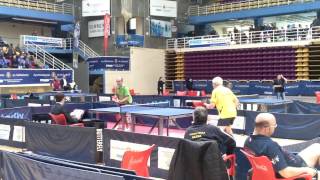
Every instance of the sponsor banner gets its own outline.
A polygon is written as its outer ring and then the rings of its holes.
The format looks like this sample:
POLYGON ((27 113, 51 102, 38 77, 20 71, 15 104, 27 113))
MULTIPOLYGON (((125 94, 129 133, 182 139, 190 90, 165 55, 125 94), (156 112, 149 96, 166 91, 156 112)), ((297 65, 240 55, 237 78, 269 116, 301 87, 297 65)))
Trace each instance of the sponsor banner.
MULTIPOLYGON (((123 155, 126 151, 143 151, 149 148, 149 145, 140 144, 136 143, 132 143, 123 141, 115 140, 110 140, 110 159, 116 160, 118 161, 122 161, 123 155)), ((150 165, 150 158, 148 161, 148 165, 150 165)))
POLYGON ((127 37, 124 35, 118 35, 116 38, 116 45, 119 47, 125 47, 130 46, 139 47, 143 47, 144 45, 144 36, 142 35, 128 35, 127 37))
POLYGON ((153 16, 170 17, 177 17, 177 3, 176 1, 158 0, 150 0, 150 15, 153 16))
POLYGON ((92 72, 99 72, 103 73, 105 70, 118 71, 129 71, 130 65, 130 59, 129 57, 115 56, 102 56, 100 57, 90 58, 86 61, 89 63, 89 71, 92 72))
POLYGON ((72 70, 23 70, 3 69, 1 70, 0 71, 0 86, 3 85, 20 85, 41 84, 50 84, 51 81, 53 76, 57 76, 58 78, 62 78, 63 75, 66 75, 66 78, 68 82, 72 82, 73 75, 72 74, 72 70))
POLYGON ((8 125, 0 124, 0 139, 5 140, 9 140, 11 128, 10 129, 10 125, 8 125))
POLYGON ((165 37, 170 38, 172 37, 172 26, 171 22, 159 20, 152 19, 150 23, 150 32, 151 36, 161 37, 165 37))
POLYGON ((61 38, 46 37, 40 36, 35 36, 23 35, 21 37, 23 41, 23 45, 31 45, 46 46, 51 47, 62 48, 64 47, 63 43, 63 39, 61 38))
POLYGON ((111 14, 110 7, 110 0, 82 0, 82 15, 83 17, 94 16, 103 16, 106 14, 111 14))
POLYGON ((95 20, 93 21, 89 21, 88 24, 88 36, 89 38, 98 37, 103 37, 104 35, 104 20, 95 20))
POLYGON ((73 39, 74 37, 73 46, 76 48, 80 47, 79 46, 80 32, 80 22, 77 22, 75 25, 74 32, 73 37, 74 35, 73 39))
POLYGON ((31 119, 31 108, 29 107, 22 107, 20 108, 11 108, 1 109, 0 112, 0 118, 9 119, 18 119, 20 120, 31 119))
POLYGON ((14 125, 13 130, 14 128, 12 140, 15 141, 21 142, 25 142, 25 127, 23 126, 15 126, 14 125))
POLYGON ((158 147, 158 168, 161 169, 166 170, 168 171, 170 167, 171 160, 174 154, 175 150, 175 149, 172 148, 158 147), (160 159, 162 160, 159 160, 160 159))
POLYGON ((193 39, 189 40, 189 47, 204 47, 221 46, 229 46, 231 42, 231 38, 229 37, 216 37, 218 38, 213 38, 197 39, 193 39))
POLYGON ((108 14, 107 13, 104 17, 104 53, 105 57, 107 55, 108 43, 108 37, 110 33, 110 15, 108 14))

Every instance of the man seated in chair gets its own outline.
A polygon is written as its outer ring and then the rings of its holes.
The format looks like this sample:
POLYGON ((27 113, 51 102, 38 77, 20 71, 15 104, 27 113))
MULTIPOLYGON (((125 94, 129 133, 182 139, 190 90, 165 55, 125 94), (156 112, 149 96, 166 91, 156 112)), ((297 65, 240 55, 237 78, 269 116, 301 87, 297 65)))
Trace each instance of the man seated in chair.
POLYGON ((194 141, 205 141, 216 140, 219 146, 219 148, 222 154, 233 154, 236 146, 235 140, 232 137, 232 136, 224 132, 217 127, 213 125, 207 124, 207 122, 208 112, 206 108, 202 107, 198 107, 194 110, 193 115, 193 125, 188 128, 187 129, 185 133, 184 138, 187 139, 194 141))
POLYGON ((71 117, 69 113, 65 111, 64 107, 65 101, 65 97, 63 93, 58 93, 55 95, 55 99, 56 103, 51 109, 50 113, 57 115, 60 114, 64 114, 67 121, 67 124, 72 124, 77 123, 80 121, 76 119, 72 117, 71 117))
POLYGON ((303 174, 307 174, 320 180, 318 171, 314 167, 320 166, 320 144, 316 143, 311 145, 296 155, 286 151, 281 148, 281 146, 270 138, 274 132, 277 126, 276 122, 276 118, 272 114, 268 113, 260 113, 256 118, 255 122, 255 126, 253 134, 246 140, 244 145, 245 149, 249 150, 257 156, 265 156, 269 158, 272 163, 277 176, 280 178, 288 178, 296 176, 303 174))

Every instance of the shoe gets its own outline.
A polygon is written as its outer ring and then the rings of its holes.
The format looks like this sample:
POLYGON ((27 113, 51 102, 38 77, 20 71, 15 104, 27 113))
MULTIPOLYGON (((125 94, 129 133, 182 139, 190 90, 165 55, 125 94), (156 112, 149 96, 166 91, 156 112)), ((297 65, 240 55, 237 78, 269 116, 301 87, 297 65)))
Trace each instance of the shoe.
POLYGON ((123 131, 130 132, 131 132, 131 129, 129 128, 125 128, 125 130, 123 131))

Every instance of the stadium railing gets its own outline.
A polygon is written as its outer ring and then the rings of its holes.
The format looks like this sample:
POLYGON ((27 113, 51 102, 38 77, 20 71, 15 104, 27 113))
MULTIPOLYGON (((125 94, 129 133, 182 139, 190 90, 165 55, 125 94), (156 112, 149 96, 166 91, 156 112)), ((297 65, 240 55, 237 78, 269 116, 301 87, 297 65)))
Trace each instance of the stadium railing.
POLYGON ((64 3, 60 4, 54 3, 50 3, 45 1, 27 0, 0 0, 0 6, 4 6, 13 7, 23 8, 32 10, 36 10, 49 12, 56 13, 69 14, 74 15, 74 8, 72 4, 64 3))
POLYGON ((200 46, 206 44, 209 46, 213 44, 218 45, 231 45, 263 43, 289 42, 298 41, 308 41, 318 39, 320 39, 320 26, 315 26, 310 28, 304 28, 282 29, 270 30, 233 33, 218 35, 212 35, 189 37, 181 38, 167 39, 167 49, 188 48, 196 47, 198 45, 200 46))
POLYGON ((259 8, 276 6, 293 4, 294 3, 299 3, 310 2, 314 0, 247 0, 245 1, 234 2, 226 3, 216 3, 209 5, 205 6, 193 5, 195 6, 190 6, 188 10, 188 15, 191 16, 197 16, 213 14, 221 13, 226 12, 231 12, 243 10, 259 8))

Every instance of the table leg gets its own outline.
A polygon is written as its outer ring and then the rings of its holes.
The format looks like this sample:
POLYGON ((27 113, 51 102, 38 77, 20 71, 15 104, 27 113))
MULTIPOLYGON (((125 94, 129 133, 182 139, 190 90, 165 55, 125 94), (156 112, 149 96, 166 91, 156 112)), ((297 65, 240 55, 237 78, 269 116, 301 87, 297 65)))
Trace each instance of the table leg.
POLYGON ((162 136, 163 134, 164 119, 163 117, 162 117, 160 117, 158 127, 158 135, 162 136))
POLYGON ((131 130, 130 128, 131 132, 135 132, 135 131, 136 117, 132 115, 131 116, 131 130))

